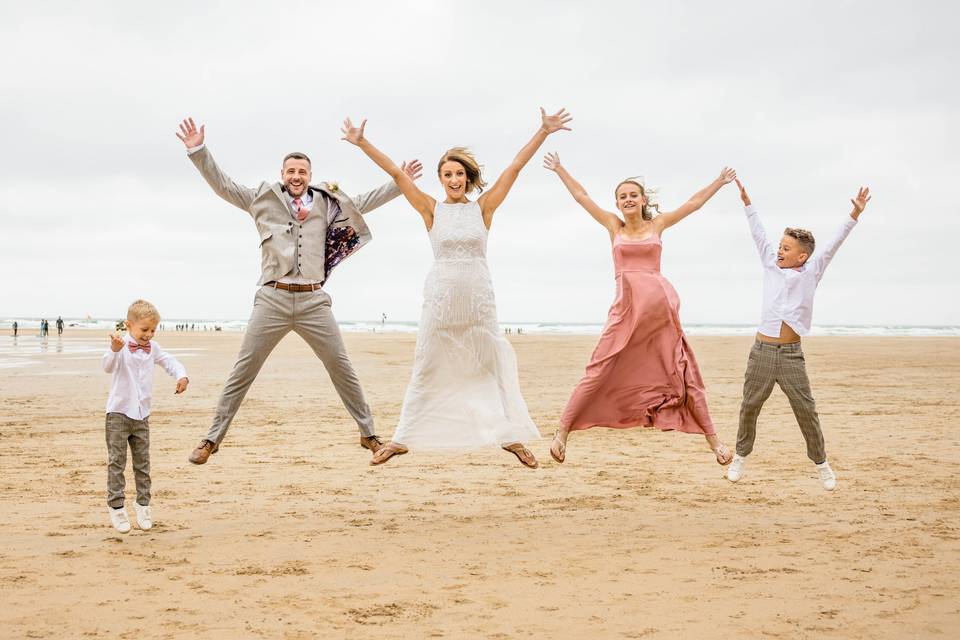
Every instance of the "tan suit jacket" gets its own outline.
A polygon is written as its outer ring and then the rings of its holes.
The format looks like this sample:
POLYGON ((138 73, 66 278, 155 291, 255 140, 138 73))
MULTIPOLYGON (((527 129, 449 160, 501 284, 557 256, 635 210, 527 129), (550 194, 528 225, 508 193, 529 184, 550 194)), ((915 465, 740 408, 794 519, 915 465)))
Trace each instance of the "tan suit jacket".
POLYGON ((310 186, 314 199, 313 207, 305 220, 299 221, 293 217, 291 207, 280 183, 262 182, 256 189, 240 185, 227 176, 216 164, 208 148, 204 146, 188 156, 215 193, 228 202, 250 214, 259 233, 262 263, 259 284, 277 280, 291 273, 325 283, 333 268, 372 239, 372 235, 361 216, 400 195, 399 189, 393 181, 355 198, 349 197, 337 187, 324 182, 310 186))

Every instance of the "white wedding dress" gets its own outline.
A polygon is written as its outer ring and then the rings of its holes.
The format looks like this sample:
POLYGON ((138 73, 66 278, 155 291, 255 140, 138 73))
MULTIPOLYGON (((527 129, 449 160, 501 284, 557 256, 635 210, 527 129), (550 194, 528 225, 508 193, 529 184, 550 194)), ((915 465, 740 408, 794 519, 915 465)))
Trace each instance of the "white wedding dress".
POLYGON ((537 439, 541 435, 530 417, 520 390, 515 352, 500 331, 497 319, 494 293, 486 259, 487 232, 479 205, 475 201, 463 204, 437 204, 429 233, 435 260, 426 280, 412 376, 407 388, 398 426, 392 440, 413 449, 466 448, 500 445, 537 439))

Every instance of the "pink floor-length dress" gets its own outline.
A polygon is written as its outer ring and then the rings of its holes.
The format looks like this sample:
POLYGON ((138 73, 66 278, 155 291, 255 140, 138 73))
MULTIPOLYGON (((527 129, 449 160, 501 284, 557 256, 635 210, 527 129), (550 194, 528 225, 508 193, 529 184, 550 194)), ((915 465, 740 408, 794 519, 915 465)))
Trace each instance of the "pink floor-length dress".
POLYGON ((658 233, 644 240, 624 240, 618 233, 614 239, 612 251, 617 283, 616 298, 610 309, 605 327, 582 378, 575 388, 561 416, 561 424, 573 431, 599 426, 622 428, 640 426, 710 435, 716 432, 708 411, 703 381, 696 361, 679 321, 679 297, 670 283, 660 272, 662 244, 658 233))

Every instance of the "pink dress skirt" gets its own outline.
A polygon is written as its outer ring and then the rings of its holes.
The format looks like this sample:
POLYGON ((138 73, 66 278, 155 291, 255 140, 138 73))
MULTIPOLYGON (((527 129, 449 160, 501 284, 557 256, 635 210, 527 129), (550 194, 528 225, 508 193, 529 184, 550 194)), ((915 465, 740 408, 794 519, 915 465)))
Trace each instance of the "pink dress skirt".
POLYGON ((625 240, 616 234, 613 245, 613 257, 616 273, 617 293, 602 334, 583 376, 575 388, 561 416, 561 425, 571 430, 582 430, 597 426, 620 428, 641 426, 709 435, 716 433, 707 405, 704 384, 696 361, 679 321, 679 297, 670 283, 660 274, 661 240, 657 234, 641 241, 625 240))

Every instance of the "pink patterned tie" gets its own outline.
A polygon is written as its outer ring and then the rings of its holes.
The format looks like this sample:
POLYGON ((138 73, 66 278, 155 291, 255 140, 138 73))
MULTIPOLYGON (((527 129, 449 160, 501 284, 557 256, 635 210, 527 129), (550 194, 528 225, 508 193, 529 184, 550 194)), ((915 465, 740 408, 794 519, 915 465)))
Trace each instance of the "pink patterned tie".
POLYGON ((149 344, 145 345, 141 345, 137 343, 132 343, 128 343, 130 353, 136 353, 137 350, 143 350, 147 354, 149 354, 151 350, 151 346, 149 344))
POLYGON ((310 211, 303 206, 301 198, 293 198, 293 204, 297 213, 297 221, 304 221, 310 211))

